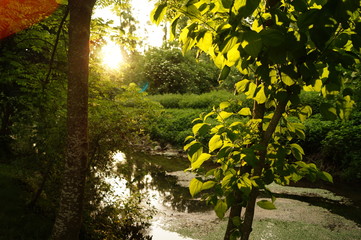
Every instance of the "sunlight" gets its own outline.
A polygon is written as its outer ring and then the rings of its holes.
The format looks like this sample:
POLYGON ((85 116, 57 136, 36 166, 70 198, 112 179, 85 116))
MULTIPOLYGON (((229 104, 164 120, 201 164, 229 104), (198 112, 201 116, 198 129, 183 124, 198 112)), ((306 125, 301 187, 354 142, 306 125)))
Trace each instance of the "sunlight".
POLYGON ((120 47, 120 46, 115 43, 111 41, 102 47, 101 53, 102 63, 107 67, 114 70, 120 67, 124 60, 120 47))

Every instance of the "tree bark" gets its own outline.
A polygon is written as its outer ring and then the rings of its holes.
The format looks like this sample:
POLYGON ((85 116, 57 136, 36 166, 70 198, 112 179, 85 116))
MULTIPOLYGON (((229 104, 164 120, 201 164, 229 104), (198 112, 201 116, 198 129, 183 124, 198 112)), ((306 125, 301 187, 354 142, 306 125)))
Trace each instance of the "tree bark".
POLYGON ((91 13, 96 0, 69 0, 69 10, 70 14, 69 31, 68 70, 68 88, 67 111, 67 149, 58 213, 56 217, 52 232, 51 239, 56 240, 73 240, 78 239, 82 221, 82 216, 85 180, 87 168, 88 154, 88 82, 89 60, 89 44, 91 13))

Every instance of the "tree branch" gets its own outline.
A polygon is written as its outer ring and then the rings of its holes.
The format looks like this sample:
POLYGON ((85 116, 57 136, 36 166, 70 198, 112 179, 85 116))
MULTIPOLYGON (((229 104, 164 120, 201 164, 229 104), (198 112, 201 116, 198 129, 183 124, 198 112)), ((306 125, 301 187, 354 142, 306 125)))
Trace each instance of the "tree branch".
POLYGON ((54 43, 51 57, 49 65, 49 67, 47 75, 44 81, 43 88, 50 82, 50 77, 53 65, 54 60, 57 47, 60 37, 61 31, 65 22, 66 19, 69 13, 69 8, 67 5, 65 11, 63 18, 61 20, 57 33, 55 43, 54 43))

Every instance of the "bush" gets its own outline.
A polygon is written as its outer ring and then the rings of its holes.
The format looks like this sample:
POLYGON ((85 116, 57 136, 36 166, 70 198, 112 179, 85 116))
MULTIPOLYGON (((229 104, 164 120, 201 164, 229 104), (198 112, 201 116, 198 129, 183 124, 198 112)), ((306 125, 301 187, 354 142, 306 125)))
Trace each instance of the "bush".
POLYGON ((320 105, 325 102, 325 100, 318 92, 314 92, 302 91, 300 95, 300 100, 302 104, 310 106, 312 109, 313 114, 316 114, 320 113, 320 105))
POLYGON ((219 91, 214 91, 206 93, 200 95, 194 94, 183 94, 185 95, 177 94, 173 94, 153 95, 148 97, 152 100, 158 102, 165 108, 181 108, 206 109, 210 110, 214 106, 218 106, 220 102, 231 100, 239 100, 243 102, 248 107, 252 106, 252 102, 243 95, 235 95, 232 93, 225 90, 217 90, 219 91))
POLYGON ((185 137, 191 134, 192 122, 193 119, 199 116, 202 111, 198 109, 167 109, 152 125, 150 134, 152 139, 158 141, 163 147, 167 144, 171 144, 175 146, 182 146, 184 141, 185 137))
POLYGON ((335 172, 338 172, 343 179, 348 180, 352 180, 361 181, 361 148, 360 150, 361 142, 361 125, 354 125, 352 121, 341 125, 340 129, 334 129, 328 132, 326 137, 322 142, 322 151, 327 161, 335 167, 335 172))
POLYGON ((326 170, 346 181, 361 181, 361 150, 359 146, 361 146, 361 112, 354 111, 351 116, 350 120, 346 122, 336 121, 324 121, 320 115, 321 114, 316 114, 305 122, 305 127, 306 139, 301 144, 308 159, 314 161, 325 170, 326 170))

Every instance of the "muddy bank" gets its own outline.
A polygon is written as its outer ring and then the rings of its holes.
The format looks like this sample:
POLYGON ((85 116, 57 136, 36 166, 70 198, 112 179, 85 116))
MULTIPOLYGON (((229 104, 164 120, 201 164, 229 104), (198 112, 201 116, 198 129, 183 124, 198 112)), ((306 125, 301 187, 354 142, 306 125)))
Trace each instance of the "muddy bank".
MULTIPOLYGON (((269 188, 277 195, 276 205, 277 209, 273 210, 266 210, 256 207, 254 229, 251 239, 257 240, 291 239, 296 240, 338 240, 356 240, 361 239, 361 218, 359 206, 354 206, 352 200, 324 189, 314 188, 286 187, 273 184, 269 188)), ((157 216, 158 221, 162 222, 162 228, 172 231, 175 231, 182 235, 192 239, 209 240, 218 240, 222 239, 226 226, 227 219, 218 219, 213 211, 185 213, 168 211, 164 212, 157 216)), ((167 174, 178 177, 178 181, 183 187, 187 185, 194 175, 180 171, 167 174)))

